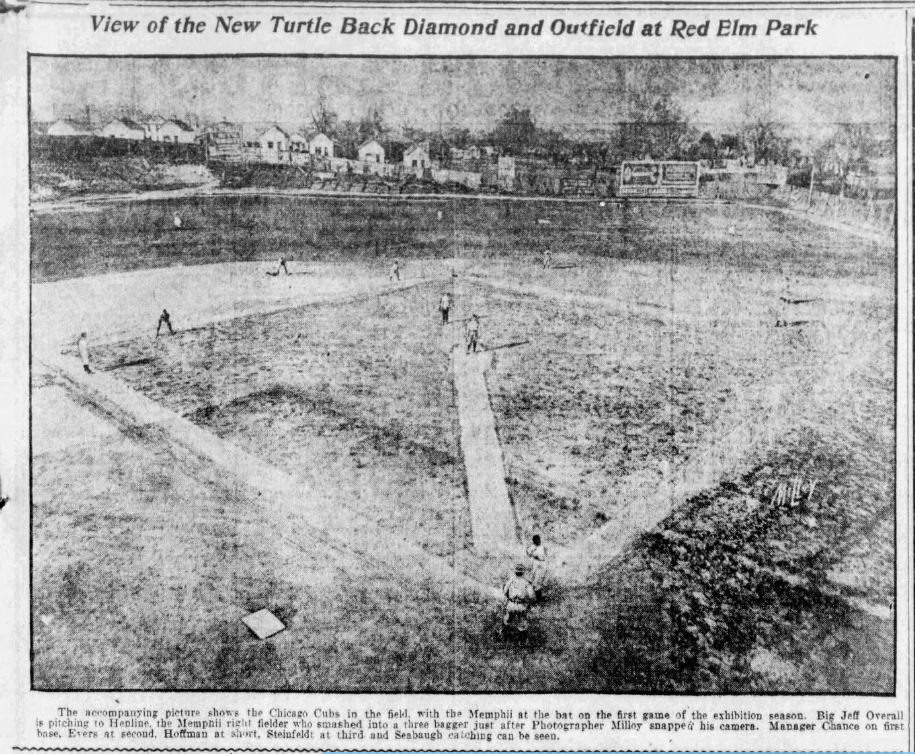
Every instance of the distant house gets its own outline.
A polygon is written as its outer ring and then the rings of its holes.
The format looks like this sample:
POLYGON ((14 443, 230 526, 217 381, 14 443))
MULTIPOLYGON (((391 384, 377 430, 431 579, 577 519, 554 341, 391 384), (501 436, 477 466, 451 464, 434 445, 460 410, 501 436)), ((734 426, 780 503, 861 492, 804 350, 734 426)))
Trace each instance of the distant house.
POLYGON ((308 151, 309 142, 307 137, 299 133, 294 133, 289 136, 290 150, 294 152, 301 153, 309 152, 308 151))
POLYGON ((385 150, 378 141, 373 139, 364 143, 357 148, 359 161, 365 162, 385 164, 385 150))
POLYGON ((146 131, 143 126, 128 118, 114 119, 98 131, 98 135, 106 138, 110 138, 143 141, 146 137, 146 131))
POLYGON ((287 150, 290 143, 290 136, 282 129, 274 125, 261 134, 257 141, 259 146, 262 151, 269 151, 278 152, 287 150))
POLYGON ((148 140, 158 140, 158 132, 160 127, 166 123, 165 119, 160 116, 156 115, 141 122, 145 132, 145 138, 148 140))
MULTIPOLYGON (((334 150, 334 144, 333 140, 323 133, 317 133, 311 137, 308 147, 310 153, 315 156, 331 158, 335 157, 334 150)), ((382 162, 384 161, 382 155, 382 162)))
POLYGON ((431 163, 428 143, 424 143, 416 144, 410 147, 404 152, 403 163, 406 169, 421 171, 431 167, 431 163))
POLYGON ((184 122, 177 119, 171 119, 159 126, 156 139, 158 141, 176 143, 194 143, 196 136, 194 129, 184 122))
POLYGON ((56 137, 63 136, 79 136, 90 135, 94 133, 94 129, 89 123, 67 119, 59 119, 50 125, 47 130, 47 135, 56 137))
POLYGON ((292 142, 289 134, 278 126, 274 125, 269 128, 258 137, 256 142, 260 160, 271 163, 290 162, 292 142))
POLYGON ((497 180, 499 188, 509 191, 515 190, 516 174, 516 162, 514 157, 510 156, 499 156, 497 166, 497 180))

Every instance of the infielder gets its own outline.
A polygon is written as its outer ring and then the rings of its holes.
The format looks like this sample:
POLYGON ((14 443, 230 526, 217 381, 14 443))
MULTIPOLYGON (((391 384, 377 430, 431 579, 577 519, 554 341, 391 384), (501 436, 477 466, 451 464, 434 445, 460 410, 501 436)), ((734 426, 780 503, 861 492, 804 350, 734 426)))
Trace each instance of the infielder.
POLYGON ((467 352, 468 354, 477 352, 479 333, 479 317, 474 313, 468 322, 466 335, 467 335, 467 352))
POLYGON ((89 374, 93 373, 89 364, 89 350, 86 333, 82 332, 77 342, 77 346, 83 365, 84 371, 89 374))
POLYGON ((449 316, 452 303, 452 298, 450 292, 446 291, 442 294, 440 301, 440 306, 439 306, 442 318, 442 325, 447 325, 449 321, 449 316))
POLYGON ((168 330, 171 335, 174 335, 175 333, 171 324, 170 320, 170 316, 166 309, 163 309, 158 321, 157 329, 156 333, 156 337, 159 337, 160 331, 163 325, 167 326, 168 330))

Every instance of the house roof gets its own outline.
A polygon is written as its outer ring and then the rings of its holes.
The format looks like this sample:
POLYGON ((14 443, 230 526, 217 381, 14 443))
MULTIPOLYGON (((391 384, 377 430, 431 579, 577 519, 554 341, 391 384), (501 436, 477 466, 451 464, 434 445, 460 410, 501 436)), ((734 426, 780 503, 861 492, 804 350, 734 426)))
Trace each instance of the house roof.
POLYGON ((178 126, 182 131, 188 132, 192 132, 195 130, 183 121, 175 118, 171 118, 163 124, 166 125, 172 123, 178 126))
POLYGON ((120 123, 129 129, 141 131, 144 130, 142 125, 133 120, 129 118, 115 118, 107 124, 105 127, 109 126, 115 123, 120 123))
POLYGON ((378 141, 378 140, 373 138, 361 144, 356 148, 360 150, 374 143, 376 145, 383 150, 384 148, 378 141))
POLYGON ((289 134, 284 130, 278 126, 274 124, 272 125, 260 134, 261 137, 274 130, 276 130, 283 134, 288 140, 289 134))
POLYGON ((407 155, 416 150, 421 150, 428 154, 430 148, 428 142, 421 142, 409 145, 404 151, 404 155, 407 155))
POLYGON ((64 123, 76 129, 88 131, 94 130, 94 126, 90 123, 85 121, 81 121, 71 118, 60 118, 51 123, 46 125, 47 128, 60 123, 64 123))

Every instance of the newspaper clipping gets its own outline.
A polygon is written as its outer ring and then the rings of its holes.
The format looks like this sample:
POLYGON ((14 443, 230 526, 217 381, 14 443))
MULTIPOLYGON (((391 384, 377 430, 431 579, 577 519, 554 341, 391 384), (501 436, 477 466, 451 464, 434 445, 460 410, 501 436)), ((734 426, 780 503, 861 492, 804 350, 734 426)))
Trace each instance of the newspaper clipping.
POLYGON ((0 0, 0 263, 4 296, 0 317, 0 548, 4 570, 0 751, 912 751, 912 269, 912 14, 907 6, 603 3, 113 2, 0 0))

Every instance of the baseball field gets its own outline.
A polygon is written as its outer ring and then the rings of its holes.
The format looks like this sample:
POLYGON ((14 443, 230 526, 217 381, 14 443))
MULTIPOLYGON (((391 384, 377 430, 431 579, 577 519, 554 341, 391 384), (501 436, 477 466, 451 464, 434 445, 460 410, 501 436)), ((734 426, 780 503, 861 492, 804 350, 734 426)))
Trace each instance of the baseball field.
POLYGON ((565 202, 464 199, 406 200, 229 194, 150 201, 118 201, 32 214, 33 681, 45 689, 231 689, 412 691, 786 691, 885 692, 895 687, 895 249, 767 208, 715 202, 565 202), (493 356, 485 378, 516 533, 502 552, 483 550, 473 529, 452 356, 472 314, 480 316, 480 345, 493 356), (524 544, 537 532, 547 546, 549 579, 524 643, 501 637, 499 591, 524 544), (239 619, 263 607, 271 610, 287 628, 267 640, 256 639, 239 619), (84 373, 74 343, 86 331, 94 374, 84 373), (453 294, 452 323, 443 326, 437 305, 444 291, 453 294), (161 309, 167 308, 176 333, 155 335, 161 309), (401 279, 389 279, 396 258, 401 279))

